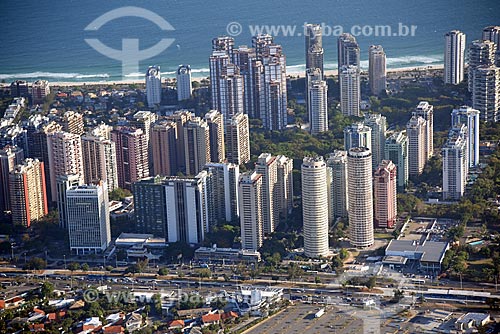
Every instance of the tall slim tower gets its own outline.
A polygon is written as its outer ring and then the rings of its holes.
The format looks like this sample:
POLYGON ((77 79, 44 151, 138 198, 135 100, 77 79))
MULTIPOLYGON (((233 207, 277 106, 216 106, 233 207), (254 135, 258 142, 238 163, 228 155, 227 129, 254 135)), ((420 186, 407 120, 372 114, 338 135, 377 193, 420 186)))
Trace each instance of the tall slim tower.
POLYGON ((500 120, 500 68, 495 66, 481 66, 475 69, 472 96, 472 107, 480 111, 480 116, 483 121, 492 122, 496 122, 500 120))
POLYGON ((461 107, 452 111, 451 116, 452 121, 451 124, 452 128, 460 128, 463 123, 467 128, 467 146, 468 154, 469 168, 473 168, 479 166, 479 126, 480 128, 479 116, 480 112, 479 111, 467 106, 461 106, 461 107))
POLYGON ((225 151, 224 128, 224 119, 222 114, 216 110, 212 110, 205 114, 204 118, 207 123, 209 128, 210 150, 210 156, 212 162, 223 162, 225 159, 225 151))
POLYGON ((397 188, 399 192, 404 192, 407 186, 408 182, 409 174, 408 151, 408 139, 405 133, 402 131, 393 133, 390 137, 388 137, 385 143, 385 160, 390 160, 396 165, 397 169, 397 188))
POLYGON ((186 122, 184 126, 185 152, 186 175, 196 175, 203 170, 205 164, 211 161, 210 154, 210 140, 208 124, 202 119, 198 117, 193 117, 192 119, 186 122))
POLYGON ((230 61, 233 62, 234 44, 234 39, 233 37, 225 36, 219 36, 217 37, 212 39, 212 50, 215 51, 220 51, 226 53, 229 57, 230 61))
POLYGON ((230 59, 228 55, 225 51, 222 50, 218 51, 213 51, 209 59, 210 77, 210 85, 211 95, 212 109, 222 111, 221 99, 221 95, 220 78, 224 75, 226 71, 226 67, 230 64, 230 59))
POLYGON ((351 245, 358 248, 370 247, 374 242, 373 217, 373 193, 372 170, 372 159, 370 149, 365 147, 357 147, 349 150, 347 158, 348 160, 348 197, 349 219, 349 236, 351 245))
POLYGON ((225 137, 226 141, 226 154, 228 162, 234 163, 238 165, 244 164, 250 161, 249 125, 248 116, 242 113, 239 113, 228 120, 226 124, 226 133, 225 137))
POLYGON ((348 205, 347 158, 347 151, 337 150, 327 156, 327 166, 329 205, 329 215, 331 221, 339 217, 348 217, 348 205))
POLYGON ((67 190, 73 187, 83 185, 83 181, 79 175, 71 174, 66 175, 61 175, 56 178, 57 196, 57 204, 59 220, 59 226, 64 229, 68 229, 68 220, 66 200, 67 200, 66 195, 67 190))
POLYGON ((157 122, 152 126, 150 134, 150 142, 152 150, 153 169, 154 175, 168 176, 175 175, 180 171, 177 159, 177 126, 174 121, 162 120, 157 122))
POLYGON ((77 254, 92 254, 103 253, 110 243, 111 239, 109 211, 109 202, 107 188, 103 181, 96 185, 85 185, 73 187, 67 190, 66 195, 66 201, 68 221, 68 230, 70 246, 70 250, 77 254))
POLYGON ((116 146, 118 178, 118 183, 121 188, 131 189, 133 183, 141 179, 149 176, 148 142, 143 130, 134 128, 122 127, 117 127, 112 133, 112 139, 116 146))
POLYGON ((374 174, 374 188, 375 226, 378 228, 392 228, 396 225, 397 211, 397 167, 391 160, 383 160, 374 174))
POLYGON ((356 66, 358 69, 360 66, 360 49, 355 37, 347 33, 342 33, 338 38, 338 44, 337 42, 338 50, 338 67, 339 71, 344 66, 351 66, 349 65, 356 66))
POLYGON ((98 137, 88 134, 81 137, 82 147, 82 152, 84 171, 84 179, 88 183, 96 183, 99 181, 105 181, 108 188, 108 193, 119 187, 118 186, 118 178, 116 154, 116 150, 115 143, 102 137, 98 137))
POLYGON ((276 185, 277 181, 277 163, 276 156, 273 156, 269 153, 263 153, 259 156, 255 166, 255 172, 256 172, 262 175, 262 204, 263 226, 263 230, 265 234, 271 234, 275 229, 279 222, 279 214, 277 202, 277 189, 276 185))
POLYGON ((150 66, 147 71, 145 76, 146 84, 146 94, 148 107, 153 108, 161 103, 161 95, 162 91, 160 67, 156 65, 154 66, 150 66))
POLYGON ((386 90, 386 55, 382 46, 380 45, 371 45, 369 48, 369 79, 370 89, 373 95, 378 95, 386 90))
POLYGON ((219 95, 220 105, 218 110, 226 117, 228 118, 240 112, 244 112, 244 80, 242 75, 241 77, 239 68, 233 64, 227 64, 223 70, 218 82, 219 88, 219 95))
POLYGON ((359 68, 355 66, 352 65, 348 66, 344 66, 339 69, 340 94, 341 110, 344 115, 349 116, 361 116, 360 107, 360 101, 361 97, 360 92, 360 75, 359 68))
POLYGON ((322 43, 322 32, 321 25, 317 24, 307 24, 305 27, 305 47, 306 65, 306 69, 316 68, 320 69, 322 77, 324 72, 323 67, 323 52, 324 54, 322 43))
POLYGON ((221 162, 219 163, 209 163, 205 165, 205 169, 212 175, 211 188, 213 203, 212 211, 214 216, 214 221, 225 221, 230 222, 236 220, 239 216, 239 200, 238 193, 239 169, 238 165, 230 163, 221 162))
POLYGON ((66 111, 63 116, 62 125, 62 127, 63 131, 74 134, 81 135, 84 133, 84 124, 83 115, 74 111, 69 110, 71 111, 66 111))
POLYGON ((371 142, 372 158, 373 162, 372 166, 374 170, 377 168, 380 163, 384 158, 384 149, 386 137, 387 124, 386 117, 379 114, 372 113, 370 114, 365 114, 364 123, 367 126, 371 128, 371 142))
POLYGON ((0 150, 0 214, 6 211, 10 211, 10 184, 9 182, 10 174, 14 169, 15 166, 23 163, 24 159, 24 155, 22 149, 16 147, 12 147, 8 146, 0 150))
POLYGON ((13 224, 30 227, 31 223, 38 220, 48 214, 48 204, 46 194, 46 186, 45 182, 43 162, 40 162, 36 159, 26 159, 23 164, 17 165, 10 173, 9 179, 10 203, 13 224))
POLYGON ((426 147, 426 121, 422 117, 413 115, 407 124, 406 127, 408 139, 408 167, 410 176, 417 176, 421 174, 423 170, 425 164, 427 160, 426 147))
POLYGON ((329 251, 328 229, 329 225, 326 168, 326 164, 322 157, 304 157, 301 169, 302 175, 302 194, 303 216, 304 244, 304 252, 305 256, 315 258, 328 255, 329 251))
POLYGON ((496 44, 498 50, 500 47, 500 26, 488 26, 483 29, 482 36, 482 40, 488 40, 496 44))
POLYGON ((360 123, 355 123, 351 125, 344 128, 344 147, 347 152, 352 148, 357 147, 366 147, 372 150, 372 129, 368 126, 363 123, 359 122, 360 123))
POLYGON ((178 166, 177 171, 181 172, 186 173, 185 159, 185 147, 184 130, 184 126, 188 120, 195 116, 191 112, 184 110, 177 110, 174 114, 167 117, 168 120, 175 122, 177 131, 176 132, 177 135, 176 140, 177 162, 178 166))
POLYGON ((190 100, 192 92, 191 69, 189 65, 179 65, 176 75, 177 82, 176 83, 178 101, 190 100))
POLYGON ((418 117, 422 117, 426 121, 425 136, 425 141, 426 161, 433 156, 433 148, 434 150, 433 141, 433 137, 434 139, 433 132, 433 105, 431 105, 425 101, 420 101, 412 115, 414 115, 418 117))
POLYGON ((57 199, 57 177, 70 174, 78 175, 78 176, 84 183, 84 171, 82 153, 81 139, 79 135, 60 131, 48 134, 47 139, 49 164, 50 168, 50 183, 52 200, 54 203, 57 199))
POLYGON ((480 66, 492 66, 495 62, 495 52, 498 46, 493 42, 489 40, 474 40, 470 45, 468 51, 468 89, 471 93, 473 90, 474 77, 476 69, 480 66))
POLYGON ((447 84, 451 84, 456 85, 463 81, 464 75, 464 57, 466 38, 465 34, 457 30, 453 30, 445 34, 445 42, 444 65, 444 82, 447 84))
POLYGON ((242 248, 249 250, 258 250, 262 245, 264 237, 263 226, 262 201, 262 175, 255 172, 246 172, 240 176, 238 186, 239 208, 240 217, 241 235, 242 248))
POLYGON ((308 83, 308 104, 310 127, 310 133, 314 135, 324 132, 328 131, 328 99, 327 97, 328 87, 325 80, 320 80, 318 81, 313 81, 308 83))
POLYGON ((279 212, 281 217, 285 218, 292 212, 293 206, 293 159, 287 157, 282 155, 278 155, 276 159, 277 161, 277 201, 274 203, 277 203, 279 212))
POLYGON ((451 129, 447 141, 442 150, 443 160, 443 199, 459 200, 464 195, 469 165, 467 151, 467 127, 462 124, 457 128, 451 129))

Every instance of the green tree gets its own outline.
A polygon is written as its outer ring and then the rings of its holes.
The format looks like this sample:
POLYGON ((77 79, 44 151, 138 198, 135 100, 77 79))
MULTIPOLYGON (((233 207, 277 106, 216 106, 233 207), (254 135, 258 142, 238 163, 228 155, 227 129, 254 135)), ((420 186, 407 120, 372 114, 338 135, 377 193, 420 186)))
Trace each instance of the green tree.
POLYGON ((110 200, 121 201, 127 197, 131 196, 132 195, 130 191, 126 189, 119 188, 115 188, 109 195, 109 198, 110 200))
POLYGON ((42 298, 47 299, 51 297, 53 293, 54 289, 54 287, 52 283, 48 281, 45 281, 40 288, 40 293, 41 291, 42 298))
POLYGON ((25 269, 32 270, 41 270, 46 268, 47 264, 47 262, 43 259, 38 257, 34 257, 27 262, 25 266, 25 269))
POLYGON ((87 263, 83 263, 81 266, 81 270, 85 272, 89 270, 89 265, 87 263))

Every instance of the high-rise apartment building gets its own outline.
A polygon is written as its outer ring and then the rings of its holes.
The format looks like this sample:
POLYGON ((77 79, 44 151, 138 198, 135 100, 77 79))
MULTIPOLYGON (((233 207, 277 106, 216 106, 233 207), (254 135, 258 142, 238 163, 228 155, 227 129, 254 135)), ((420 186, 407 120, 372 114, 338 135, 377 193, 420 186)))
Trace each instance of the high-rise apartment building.
POLYGON ((472 93, 472 107, 475 109, 480 111, 480 116, 483 121, 492 122, 496 122, 500 120, 500 68, 495 66, 480 66, 475 69, 472 93))
POLYGON ((70 250, 76 254, 92 254, 103 253, 111 242, 110 220, 109 213, 109 203, 107 187, 102 181, 97 184, 76 186, 67 190, 66 195, 66 205, 68 221, 68 230, 70 250))
POLYGON ((482 40, 488 40, 496 44, 498 50, 500 47, 500 26, 488 26, 483 29, 482 36, 482 40))
POLYGON ((328 197, 329 201, 328 204, 330 221, 334 221, 335 219, 340 217, 344 218, 348 216, 348 193, 347 186, 348 188, 347 175, 347 151, 337 150, 327 156, 327 171, 328 197))
POLYGON ((239 216, 238 181, 239 181, 239 166, 235 164, 223 162, 217 163, 209 163, 205 165, 205 169, 211 176, 210 186, 212 214, 213 215, 212 220, 216 222, 224 221, 231 222, 236 220, 239 216))
POLYGON ((31 91, 32 99, 32 103, 33 105, 42 104, 47 96, 50 95, 50 86, 48 81, 44 80, 38 80, 34 82, 33 82, 31 91))
POLYGON ((203 170, 205 164, 211 161, 210 150, 210 137, 208 124, 204 120, 199 117, 193 117, 184 124, 184 140, 186 175, 196 175, 203 170))
POLYGON ((423 170, 425 164, 427 160, 426 147, 426 129, 427 127, 425 119, 419 116, 413 115, 407 124, 406 127, 408 139, 408 168, 410 176, 417 176, 421 174, 423 170))
POLYGON ((149 176, 148 140, 142 129, 123 127, 119 127, 112 131, 112 140, 116 145, 116 150, 118 177, 118 181, 119 187, 126 189, 132 189, 132 184, 141 179, 149 176))
POLYGON ((189 65, 179 65, 176 74, 176 80, 177 78, 176 84, 178 101, 190 100, 192 92, 191 69, 189 65))
POLYGON ((364 248, 373 245, 374 241, 373 218, 373 193, 372 170, 372 159, 370 149, 365 147, 357 147, 349 150, 347 155, 348 183, 348 199, 349 221, 349 237, 351 245, 358 248, 364 248))
POLYGON ((315 258, 328 255, 329 249, 328 231, 329 227, 327 185, 327 181, 326 164, 322 157, 304 157, 301 169, 302 179, 302 198, 303 214, 304 256, 315 258))
POLYGON ((386 117, 379 114, 372 113, 370 114, 365 114, 364 123, 367 126, 371 128, 371 141, 372 159, 373 161, 372 166, 374 170, 377 168, 380 163, 384 158, 384 149, 386 137, 387 126, 387 122, 386 117))
POLYGON ((451 116, 452 121, 451 124, 452 128, 460 128, 463 123, 467 128, 467 144, 469 168, 476 168, 479 164, 479 126, 480 128, 479 116, 480 112, 468 106, 461 106, 461 107, 452 111, 451 116))
POLYGON ((74 134, 81 135, 84 133, 84 124, 83 115, 77 112, 73 111, 69 110, 71 111, 66 111, 63 116, 62 123, 62 130, 66 132, 74 134))
POLYGON ((239 113, 228 120, 225 125, 226 129, 225 139, 226 153, 226 157, 229 162, 239 165, 244 164, 250 161, 249 124, 248 115, 241 113, 239 113))
POLYGON ((180 171, 177 159, 177 126, 174 121, 166 120, 161 120, 153 124, 150 134, 150 145, 152 149, 151 153, 153 165, 153 171, 154 175, 168 176, 175 175, 180 171))
POLYGON ((397 169, 397 188, 399 192, 404 192, 408 184, 409 174, 408 149, 408 139, 404 131, 396 132, 391 135, 387 139, 385 143, 385 160, 390 160, 396 165, 397 169))
POLYGON ((78 186, 83 185, 83 180, 79 175, 75 174, 69 174, 67 175, 61 175, 57 176, 56 181, 57 192, 56 193, 57 199, 57 203, 59 222, 59 226, 64 229, 68 229, 68 221, 67 208, 66 201, 67 203, 66 193, 68 189, 78 186))
POLYGON ((344 115, 349 116, 361 116, 360 105, 360 101, 361 97, 360 92, 360 77, 359 68, 355 66, 352 65, 348 66, 342 66, 339 70, 340 94, 340 99, 341 111, 344 115))
POLYGON ((348 66, 352 65, 358 68, 360 67, 360 49, 355 37, 348 33, 342 33, 338 38, 338 44, 337 42, 338 49, 338 67, 339 71, 343 66, 348 66))
POLYGON ((276 185, 277 181, 277 163, 276 156, 273 156, 269 153, 261 153, 255 165, 255 172, 262 175, 262 185, 261 189, 262 191, 261 198, 262 202, 263 232, 266 234, 271 234, 275 229, 279 222, 279 212, 277 203, 277 189, 276 185))
POLYGON ((184 110, 178 110, 171 115, 166 118, 169 120, 175 122, 177 131, 176 132, 177 136, 176 140, 177 162, 178 166, 177 170, 185 174, 186 173, 185 156, 185 147, 184 130, 184 126, 188 120, 195 116, 191 112, 184 110))
POLYGON ((369 78, 370 90, 373 95, 380 95, 381 93, 386 91, 386 55, 382 46, 380 45, 371 45, 369 48, 369 78))
POLYGON ((426 161, 433 156, 434 147, 433 144, 434 135, 433 137, 434 130, 433 123, 433 105, 431 105, 425 101, 420 101, 412 115, 414 115, 418 117, 422 117, 426 122, 425 126, 426 126, 425 132, 426 134, 425 142, 426 161))
POLYGON ((445 41, 444 64, 444 82, 447 84, 451 84, 456 85, 463 81, 465 64, 464 62, 465 58, 465 50, 466 38, 465 34, 457 30, 453 30, 445 34, 445 41))
POLYGON ((498 46, 493 42, 489 40, 474 40, 470 45, 468 49, 468 89, 471 93, 473 90, 474 77, 476 69, 481 66, 491 66, 495 64, 495 52, 498 46))
POLYGON ((328 87, 326 81, 322 80, 308 82, 308 107, 310 126, 310 133, 314 135, 324 132, 328 131, 328 96, 327 98, 328 87))
POLYGON ((245 101, 244 90, 244 79, 240 72, 239 67, 233 64, 227 64, 223 70, 218 82, 219 88, 219 94, 218 98, 220 101, 219 110, 224 116, 228 118, 240 112, 244 112, 244 105, 245 101))
POLYGON ((378 228, 392 228, 395 226, 397 217, 397 167, 391 160, 383 160, 375 172, 373 181, 374 185, 374 206, 375 210, 374 219, 375 226, 378 228))
POLYGON ((10 207, 12 215, 12 222, 16 225, 21 225, 26 227, 30 227, 31 223, 38 220, 48 214, 48 204, 46 194, 46 188, 43 163, 35 159, 26 159, 23 164, 16 165, 9 175, 10 207))
POLYGON ((219 112, 215 110, 211 110, 205 115, 204 119, 208 125, 209 129, 209 135, 210 157, 212 162, 223 162, 225 159, 225 150, 224 127, 224 119, 223 115, 219 112))
POLYGON ((47 135, 48 156, 49 164, 51 195, 52 196, 51 201, 55 202, 57 199, 57 177, 71 174, 78 175, 82 182, 85 182, 84 175, 84 170, 82 152, 81 139, 79 135, 61 131, 57 131, 47 135))
POLYGON ((211 97, 212 109, 222 111, 221 98, 222 94, 220 84, 220 78, 225 74, 227 66, 230 64, 230 59, 227 53, 222 50, 217 51, 213 51, 209 59, 210 77, 210 83, 211 97))
POLYGON ((467 181, 468 170, 469 166, 467 148, 467 127, 461 123, 459 127, 451 129, 447 141, 443 147, 442 151, 443 161, 443 200, 459 200, 464 194, 467 181))
POLYGON ((14 169, 15 166, 23 163, 24 159, 24 155, 22 149, 16 147, 12 147, 8 146, 0 150, 0 214, 6 211, 10 211, 10 184, 9 182, 10 174, 14 169))
POLYGON ((280 217, 284 218, 288 216, 292 211, 293 207, 293 159, 287 157, 282 155, 278 155, 276 159, 277 161, 277 182, 276 186, 277 190, 276 197, 277 195, 277 201, 275 201, 278 207, 277 209, 280 215, 280 217))
POLYGON ((153 107, 158 106, 161 102, 162 88, 160 66, 150 66, 147 71, 145 76, 146 88, 146 94, 148 107, 152 108, 153 107))
POLYGON ((264 237, 263 225, 262 202, 262 183, 263 185, 262 175, 255 172, 247 172, 240 175, 238 186, 239 209, 240 219, 242 249, 251 250, 258 250, 262 245, 264 237))
POLYGON ((118 177, 116 153, 116 147, 114 142, 103 137, 98 137, 91 134, 86 134, 81 137, 84 174, 84 179, 86 183, 97 183, 100 181, 105 181, 108 188, 108 193, 119 187, 118 186, 118 177))
POLYGON ((210 212, 209 203, 210 195, 208 171, 203 171, 193 177, 152 177, 141 180, 133 184, 134 196, 134 208, 138 231, 142 233, 150 233, 158 237, 165 238, 168 243, 181 241, 190 244, 198 244, 202 242, 205 234, 209 231, 209 224, 210 212))
POLYGON ((320 24, 305 24, 305 49, 306 65, 306 69, 316 68, 320 69, 322 76, 323 74, 323 57, 322 34, 322 29, 320 24))
POLYGON ((372 149, 372 129, 368 126, 360 122, 359 123, 355 123, 351 125, 344 128, 344 149, 348 152, 351 148, 358 147, 366 147, 372 149))

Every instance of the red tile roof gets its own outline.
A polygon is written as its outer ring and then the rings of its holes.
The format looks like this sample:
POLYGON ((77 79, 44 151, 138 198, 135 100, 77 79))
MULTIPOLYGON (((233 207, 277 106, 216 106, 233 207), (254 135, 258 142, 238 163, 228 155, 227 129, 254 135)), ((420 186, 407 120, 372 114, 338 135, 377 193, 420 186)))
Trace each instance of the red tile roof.
POLYGON ((203 315, 202 318, 203 323, 210 323, 220 321, 221 317, 220 314, 216 313, 217 314, 211 314, 203 315))

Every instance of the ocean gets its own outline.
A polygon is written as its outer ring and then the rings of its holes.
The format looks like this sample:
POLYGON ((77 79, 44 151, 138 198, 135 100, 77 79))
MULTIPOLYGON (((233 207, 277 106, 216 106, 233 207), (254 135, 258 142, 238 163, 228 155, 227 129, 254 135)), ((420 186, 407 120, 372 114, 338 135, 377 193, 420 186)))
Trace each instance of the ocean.
POLYGON ((396 68, 443 64, 444 33, 453 29, 459 29, 467 35, 467 44, 481 37, 482 27, 500 24, 500 1, 483 0, 455 1, 418 0, 412 1, 390 0, 274 0, 234 1, 224 0, 206 1, 182 0, 89 0, 85 1, 67 0, 36 1, 32 0, 1 0, 0 5, 0 21, 2 25, 0 36, 0 81, 47 79, 51 81, 95 81, 140 80, 149 65, 160 65, 163 76, 173 77, 178 64, 190 64, 195 78, 208 76, 208 58, 211 52, 211 41, 213 37, 226 34, 230 24, 232 33, 242 32, 235 38, 235 45, 251 45, 252 29, 270 25, 297 27, 294 32, 279 30, 274 42, 282 45, 287 58, 287 73, 297 73, 304 70, 304 37, 300 32, 305 22, 320 23, 331 29, 331 33, 323 37, 326 70, 336 69, 336 41, 340 29, 348 32, 357 27, 366 33, 357 37, 361 50, 362 67, 367 67, 368 45, 381 44, 387 53, 387 68, 396 68), (174 39, 173 43, 163 51, 148 59, 141 60, 136 71, 123 74, 121 61, 109 58, 94 50, 84 39, 96 39, 110 48, 121 50, 123 38, 139 40, 139 49, 148 49, 164 38, 174 39), (147 18, 128 16, 114 18, 93 31, 84 29, 98 17, 108 12, 127 6, 140 7, 154 13, 169 23, 172 29, 166 31, 147 18), (375 36, 375 26, 388 26, 392 28, 391 36, 375 36), (416 26, 414 36, 398 34, 400 25, 409 27, 416 26))

